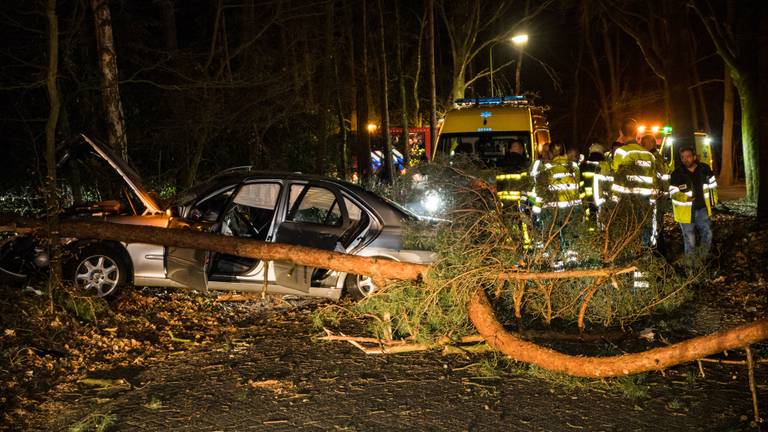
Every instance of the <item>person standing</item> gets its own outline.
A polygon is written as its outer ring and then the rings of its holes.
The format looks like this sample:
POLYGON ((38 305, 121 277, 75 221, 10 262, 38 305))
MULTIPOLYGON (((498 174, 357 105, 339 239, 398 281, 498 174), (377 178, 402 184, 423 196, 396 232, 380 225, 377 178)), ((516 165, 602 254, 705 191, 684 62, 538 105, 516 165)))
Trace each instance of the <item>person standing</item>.
POLYGON ((592 225, 596 222, 598 203, 599 197, 594 193, 600 194, 600 186, 596 183, 602 181, 600 165, 605 159, 603 154, 604 150, 601 144, 597 143, 593 143, 589 148, 589 154, 585 160, 581 161, 579 168, 581 178, 579 183, 580 189, 580 196, 583 202, 583 207, 586 221, 592 225))
POLYGON ((657 184, 655 170, 655 158, 649 150, 634 141, 628 141, 624 145, 616 149, 612 161, 613 183, 611 187, 611 199, 625 217, 632 217, 638 224, 637 228, 640 232, 640 238, 644 246, 655 247, 655 233, 653 228, 655 224, 654 207, 655 197, 657 193, 657 184))
POLYGON ((707 164, 699 162, 692 148, 684 148, 680 150, 681 165, 674 170, 670 178, 669 190, 675 221, 679 223, 683 234, 684 250, 686 258, 690 260, 702 260, 706 258, 711 247, 712 235, 710 217, 712 213, 712 209, 717 203, 717 183, 713 172, 707 164), (699 238, 698 247, 696 239, 697 234, 699 238))

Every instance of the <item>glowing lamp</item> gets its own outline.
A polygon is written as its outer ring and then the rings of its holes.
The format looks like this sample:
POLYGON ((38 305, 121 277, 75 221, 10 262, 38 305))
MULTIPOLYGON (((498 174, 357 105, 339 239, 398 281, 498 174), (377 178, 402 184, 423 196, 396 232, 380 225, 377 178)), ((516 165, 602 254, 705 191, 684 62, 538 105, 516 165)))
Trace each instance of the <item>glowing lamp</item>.
POLYGON ((373 133, 376 131, 377 127, 377 125, 373 123, 368 123, 367 128, 367 129, 369 133, 373 133))
POLYGON ((510 39, 513 44, 518 45, 523 45, 527 43, 529 38, 527 34, 519 34, 514 36, 510 39))
POLYGON ((651 131, 651 132, 655 134, 659 132, 660 128, 659 126, 655 125, 656 126, 652 126, 651 131))
POLYGON ((641 125, 637 127, 638 134, 643 134, 646 130, 647 129, 645 125, 641 125))

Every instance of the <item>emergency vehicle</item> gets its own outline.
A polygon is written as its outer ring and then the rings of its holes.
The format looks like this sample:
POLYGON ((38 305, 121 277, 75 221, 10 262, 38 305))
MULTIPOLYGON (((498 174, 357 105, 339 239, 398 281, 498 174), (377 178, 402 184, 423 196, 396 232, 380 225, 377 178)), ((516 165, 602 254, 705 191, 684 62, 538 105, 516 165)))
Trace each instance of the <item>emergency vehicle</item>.
POLYGON ((489 170, 494 170, 498 197, 505 201, 519 201, 524 190, 520 187, 521 181, 527 176, 543 145, 550 142, 549 124, 545 116, 546 108, 534 105, 523 96, 505 96, 499 97, 458 99, 455 103, 457 108, 447 111, 438 135, 437 144, 430 159, 435 160, 450 160, 462 154, 478 160, 489 170), (521 170, 520 158, 513 154, 511 147, 514 142, 520 143, 523 148, 524 166, 521 170))
MULTIPOLYGON (((698 161, 706 164, 714 170, 713 161, 712 144, 711 140, 705 132, 694 132, 695 148, 695 152, 698 158, 698 161)), ((671 134, 664 137, 661 146, 660 151, 665 160, 668 164, 671 172, 675 169, 675 165, 680 162, 679 149, 675 149, 674 146, 675 139, 671 134)))

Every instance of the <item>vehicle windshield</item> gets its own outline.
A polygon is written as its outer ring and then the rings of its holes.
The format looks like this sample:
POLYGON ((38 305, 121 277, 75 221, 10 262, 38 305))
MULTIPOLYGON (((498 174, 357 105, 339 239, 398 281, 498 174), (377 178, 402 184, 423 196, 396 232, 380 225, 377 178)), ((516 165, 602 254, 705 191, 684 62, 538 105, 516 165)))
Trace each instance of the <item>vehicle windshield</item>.
POLYGON ((529 132, 497 132, 489 133, 476 132, 472 133, 462 133, 442 134, 438 142, 437 157, 449 160, 462 155, 478 160, 487 168, 503 170, 514 167, 519 164, 521 160, 529 161, 530 136, 529 132), (515 153, 513 146, 514 141, 520 144, 518 148, 522 153, 515 153))

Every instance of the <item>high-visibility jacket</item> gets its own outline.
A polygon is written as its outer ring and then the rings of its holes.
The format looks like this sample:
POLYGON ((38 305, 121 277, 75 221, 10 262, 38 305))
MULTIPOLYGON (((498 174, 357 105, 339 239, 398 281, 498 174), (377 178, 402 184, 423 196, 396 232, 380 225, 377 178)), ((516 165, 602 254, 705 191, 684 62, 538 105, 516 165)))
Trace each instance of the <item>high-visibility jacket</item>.
POLYGON ((668 165, 658 151, 651 152, 655 158, 655 170, 657 181, 657 188, 659 196, 663 195, 667 195, 669 190, 669 186, 670 174, 668 165))
MULTIPOLYGON (((670 182, 669 191, 672 203, 675 221, 681 223, 692 223, 692 214, 694 199, 694 186, 693 182, 684 170, 688 169, 681 165, 673 173, 670 178, 670 182)), ((699 176, 702 183, 703 199, 708 213, 711 217, 713 207, 717 204, 718 199, 717 194, 717 184, 715 176, 709 166, 703 163, 698 163, 694 173, 699 176)))
POLYGON ((653 200, 657 195, 656 159, 653 154, 646 150, 638 144, 632 143, 616 149, 612 163, 613 178, 612 191, 614 200, 618 200, 622 195, 630 194, 646 196, 653 200))
POLYGON ((590 155, 590 158, 583 161, 579 164, 579 168, 580 180, 579 184, 580 196, 585 203, 594 203, 596 200, 594 195, 595 186, 595 182, 600 179, 600 165, 603 159, 601 154, 599 159, 590 155))
POLYGON ((534 213, 540 213, 543 208, 570 208, 581 203, 578 187, 579 181, 579 169, 576 163, 568 160, 565 156, 558 156, 550 162, 537 161, 532 169, 531 176, 535 180, 534 187, 530 194, 534 213))
POLYGON ((599 208, 611 195, 611 189, 613 182, 613 173, 611 169, 611 163, 612 161, 610 153, 607 153, 604 160, 599 163, 595 176, 595 180, 593 184, 593 194, 595 203, 599 208))
POLYGON ((506 202, 514 201, 517 202, 525 198, 526 194, 531 188, 531 181, 528 172, 530 165, 529 160, 521 156, 513 161, 515 162, 503 168, 504 172, 496 176, 496 184, 497 196, 501 201, 506 202))

